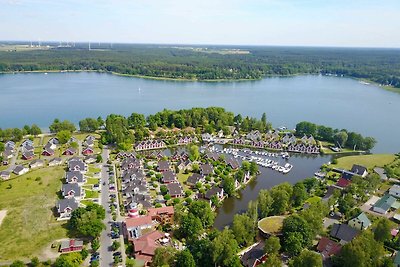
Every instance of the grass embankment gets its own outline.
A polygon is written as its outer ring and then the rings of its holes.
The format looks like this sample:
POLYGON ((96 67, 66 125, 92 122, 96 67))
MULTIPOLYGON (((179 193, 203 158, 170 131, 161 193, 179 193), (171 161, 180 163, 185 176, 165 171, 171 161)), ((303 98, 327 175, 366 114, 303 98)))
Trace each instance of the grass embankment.
POLYGON ((12 180, 0 183, 0 210, 4 209, 8 212, 0 228, 0 261, 29 258, 39 254, 45 246, 49 245, 54 240, 66 237, 67 231, 63 226, 66 222, 57 222, 53 214, 53 209, 57 200, 57 193, 61 187, 64 171, 62 167, 54 167, 35 170, 12 180))
POLYGON ((336 164, 331 164, 332 168, 333 167, 350 170, 354 163, 355 164, 361 165, 369 169, 373 168, 378 166, 381 167, 394 161, 395 157, 395 155, 391 154, 373 154, 369 155, 361 155, 349 156, 338 158, 338 163, 336 164))
POLYGON ((261 219, 258 223, 258 228, 265 233, 271 234, 273 235, 277 235, 281 234, 282 226, 283 226, 283 222, 285 218, 284 216, 270 216, 272 217, 267 217, 263 219, 261 219))

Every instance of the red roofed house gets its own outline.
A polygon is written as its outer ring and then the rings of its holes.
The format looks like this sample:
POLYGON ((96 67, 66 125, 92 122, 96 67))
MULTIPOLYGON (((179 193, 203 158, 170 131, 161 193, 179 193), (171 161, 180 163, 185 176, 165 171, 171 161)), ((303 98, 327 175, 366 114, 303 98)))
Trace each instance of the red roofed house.
POLYGON ((61 253, 65 253, 77 251, 81 251, 83 248, 83 241, 72 239, 63 241, 62 240, 59 250, 61 253))
POLYGON ((344 178, 340 178, 336 184, 337 187, 344 188, 350 185, 351 183, 352 182, 344 178))
POLYGON ((167 207, 153 208, 149 208, 148 211, 148 216, 151 216, 152 220, 155 220, 161 223, 171 223, 173 222, 174 212, 174 207, 172 206, 165 206, 167 207))
POLYGON ((319 242, 317 248, 317 249, 321 254, 324 260, 330 258, 331 256, 339 254, 341 250, 342 246, 337 242, 333 241, 328 238, 324 237, 322 237, 319 242))
POLYGON ((159 247, 161 246, 159 240, 165 238, 165 234, 159 231, 152 231, 135 240, 133 240, 133 244, 135 256, 135 259, 139 259, 143 261, 144 261, 144 266, 150 266, 150 265, 155 254, 155 250, 159 247))
POLYGON ((127 218, 124 223, 124 230, 125 234, 129 241, 135 240, 143 235, 142 231, 149 229, 153 226, 153 221, 151 216, 148 215, 146 216, 127 218))
POLYGON ((93 148, 89 147, 86 147, 82 152, 82 154, 86 156, 87 155, 93 154, 94 152, 93 148))

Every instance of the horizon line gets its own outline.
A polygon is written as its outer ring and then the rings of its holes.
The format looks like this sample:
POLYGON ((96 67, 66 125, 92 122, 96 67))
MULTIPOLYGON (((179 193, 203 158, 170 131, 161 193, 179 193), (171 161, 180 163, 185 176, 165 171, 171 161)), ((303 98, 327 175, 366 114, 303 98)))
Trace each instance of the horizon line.
POLYGON ((299 45, 282 44, 278 44, 274 45, 270 44, 238 44, 208 43, 164 43, 132 42, 128 42, 96 41, 73 41, 37 40, 33 41, 29 40, 0 40, 0 44, 4 42, 10 42, 8 43, 17 42, 27 42, 29 45, 32 41, 32 44, 37 43, 64 43, 87 44, 91 43, 95 44, 98 43, 103 44, 107 44, 138 45, 154 45, 177 46, 219 46, 242 47, 281 47, 304 48, 330 48, 353 49, 396 49, 394 50, 400 49, 400 47, 384 46, 353 46, 331 45, 305 45, 297 44, 299 45))

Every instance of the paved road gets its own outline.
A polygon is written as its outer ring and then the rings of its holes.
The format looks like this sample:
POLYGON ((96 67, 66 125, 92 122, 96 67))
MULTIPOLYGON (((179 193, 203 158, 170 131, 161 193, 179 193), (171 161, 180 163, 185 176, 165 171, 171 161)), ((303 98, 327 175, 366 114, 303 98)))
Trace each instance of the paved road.
POLYGON ((104 148, 102 153, 103 163, 101 175, 101 205, 105 208, 106 212, 106 217, 104 223, 106 226, 106 230, 103 231, 100 237, 100 267, 108 267, 113 266, 113 258, 111 246, 112 244, 112 240, 110 236, 111 228, 110 222, 112 221, 111 210, 109 206, 109 191, 108 182, 109 178, 108 171, 107 162, 109 155, 109 150, 106 148, 104 148), (102 186, 105 181, 106 186, 102 186))

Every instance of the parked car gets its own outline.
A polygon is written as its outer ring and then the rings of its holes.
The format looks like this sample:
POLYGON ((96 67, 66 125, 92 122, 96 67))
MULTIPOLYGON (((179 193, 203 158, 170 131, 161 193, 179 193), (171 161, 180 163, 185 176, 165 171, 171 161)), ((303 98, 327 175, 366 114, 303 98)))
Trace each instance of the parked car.
POLYGON ((113 257, 121 256, 121 252, 118 251, 113 253, 113 257))

